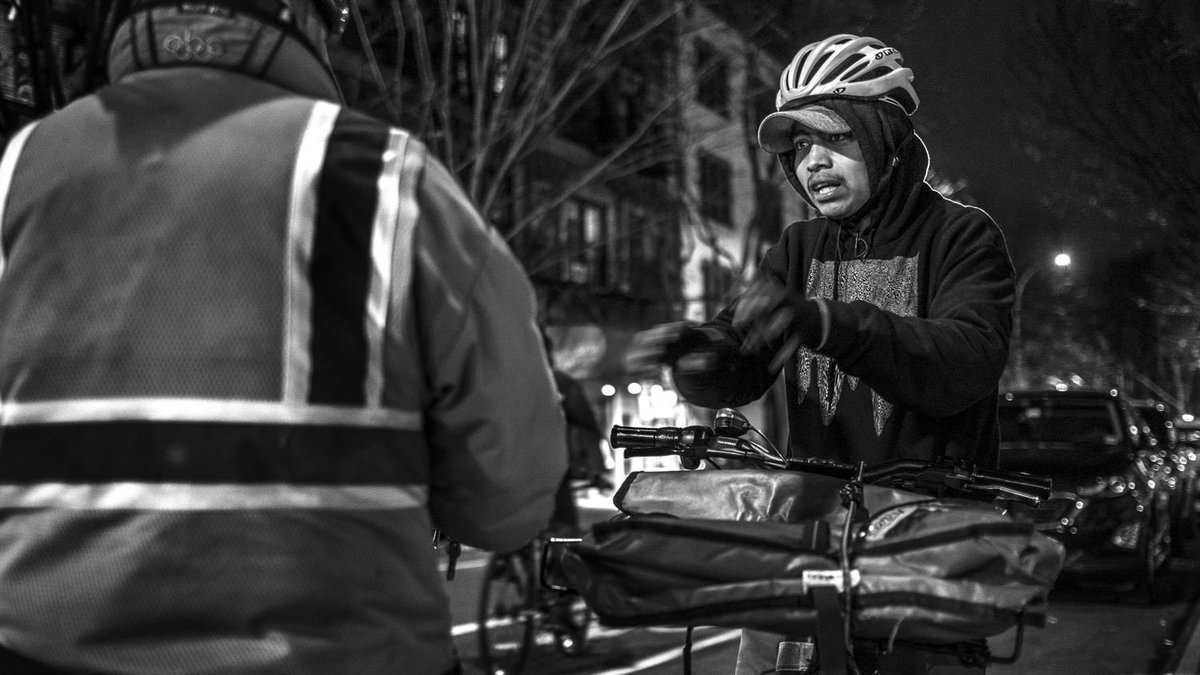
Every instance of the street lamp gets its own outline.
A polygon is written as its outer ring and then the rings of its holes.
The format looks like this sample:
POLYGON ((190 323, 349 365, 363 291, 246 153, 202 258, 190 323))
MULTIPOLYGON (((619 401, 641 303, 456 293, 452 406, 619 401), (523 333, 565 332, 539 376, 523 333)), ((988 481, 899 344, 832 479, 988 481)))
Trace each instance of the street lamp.
POLYGON ((1017 388, 1024 389, 1027 385, 1024 363, 1024 350, 1021 341, 1021 307, 1023 294, 1028 283, 1037 272, 1053 265, 1059 267, 1068 267, 1071 263, 1070 255, 1064 252, 1059 252, 1052 260, 1036 263, 1025 270, 1018 279, 1015 286, 1015 295, 1013 309, 1013 320, 1011 340, 1011 348, 1014 354, 1014 369, 1017 388))

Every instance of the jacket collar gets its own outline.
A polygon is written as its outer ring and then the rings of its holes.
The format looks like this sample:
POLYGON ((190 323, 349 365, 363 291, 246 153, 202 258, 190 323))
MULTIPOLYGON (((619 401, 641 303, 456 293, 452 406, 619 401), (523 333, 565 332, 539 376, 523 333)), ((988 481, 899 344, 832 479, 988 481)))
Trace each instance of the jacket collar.
POLYGON ((184 66, 218 68, 242 73, 274 84, 296 93, 322 99, 341 101, 340 92, 331 70, 315 50, 299 34, 265 22, 254 16, 236 13, 188 12, 182 4, 153 7, 132 13, 118 28, 109 51, 108 72, 110 81, 115 82, 138 71, 184 66))

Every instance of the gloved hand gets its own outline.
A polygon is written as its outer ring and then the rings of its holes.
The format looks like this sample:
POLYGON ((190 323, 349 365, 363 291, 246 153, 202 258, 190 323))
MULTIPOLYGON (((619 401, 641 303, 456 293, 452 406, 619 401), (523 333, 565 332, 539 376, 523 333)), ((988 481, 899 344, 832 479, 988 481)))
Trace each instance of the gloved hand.
POLYGON ((662 365, 670 366, 681 373, 690 374, 702 373, 714 367, 717 360, 715 345, 722 338, 718 330, 701 328, 697 323, 685 321, 659 325, 635 335, 625 355, 625 367, 632 375, 652 377, 658 375, 662 365))
POLYGON ((820 310, 816 301, 785 287, 772 279, 759 278, 739 297, 732 320, 733 326, 747 333, 742 348, 745 352, 757 351, 771 345, 776 346, 768 367, 770 371, 776 371, 801 345, 816 346, 822 338, 822 323, 820 310))

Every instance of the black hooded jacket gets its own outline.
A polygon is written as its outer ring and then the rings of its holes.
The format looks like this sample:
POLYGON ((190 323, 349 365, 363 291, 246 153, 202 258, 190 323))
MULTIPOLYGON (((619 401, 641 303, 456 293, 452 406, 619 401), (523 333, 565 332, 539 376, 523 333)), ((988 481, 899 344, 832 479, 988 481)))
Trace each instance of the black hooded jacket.
MULTIPOLYGON (((821 217, 792 224, 761 261, 759 273, 774 278, 798 294, 822 299, 827 328, 823 344, 802 347, 785 365, 792 455, 871 463, 900 457, 934 459, 942 456, 965 459, 983 467, 994 466, 998 448, 996 412, 999 379, 1007 358, 1014 290, 1013 269, 1001 231, 984 211, 946 199, 924 182, 929 159, 924 144, 915 134, 889 139, 869 117, 872 104, 829 101, 852 127, 872 170, 873 198, 858 213, 841 223, 821 217)), ((778 377, 767 365, 778 344, 748 355, 739 351, 744 335, 731 325, 736 300, 706 325, 720 331, 718 367, 699 376, 675 372, 676 387, 689 402, 709 407, 743 406, 761 397, 778 377)))

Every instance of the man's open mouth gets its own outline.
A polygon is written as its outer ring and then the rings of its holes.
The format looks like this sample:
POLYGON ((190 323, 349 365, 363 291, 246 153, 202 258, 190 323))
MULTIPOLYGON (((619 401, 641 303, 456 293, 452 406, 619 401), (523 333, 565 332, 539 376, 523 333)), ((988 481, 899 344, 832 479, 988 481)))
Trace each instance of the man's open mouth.
POLYGON ((814 198, 827 198, 833 195, 842 184, 838 181, 824 179, 820 179, 809 182, 809 189, 814 198))

